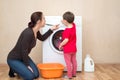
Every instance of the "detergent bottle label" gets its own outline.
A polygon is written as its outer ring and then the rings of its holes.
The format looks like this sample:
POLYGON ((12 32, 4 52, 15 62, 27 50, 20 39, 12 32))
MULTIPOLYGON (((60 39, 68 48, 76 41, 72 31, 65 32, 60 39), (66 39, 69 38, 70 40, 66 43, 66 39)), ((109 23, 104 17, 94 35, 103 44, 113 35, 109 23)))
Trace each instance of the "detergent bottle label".
POLYGON ((94 72, 94 62, 90 56, 91 55, 87 55, 84 62, 84 71, 89 72, 94 72))

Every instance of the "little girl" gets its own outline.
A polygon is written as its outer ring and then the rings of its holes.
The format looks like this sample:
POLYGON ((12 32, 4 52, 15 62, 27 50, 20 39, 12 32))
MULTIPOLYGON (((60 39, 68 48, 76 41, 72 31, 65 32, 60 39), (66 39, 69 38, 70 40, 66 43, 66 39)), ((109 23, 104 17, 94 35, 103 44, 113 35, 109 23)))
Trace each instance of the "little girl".
POLYGON ((77 50, 76 45, 76 26, 74 22, 73 24, 74 20, 74 14, 71 12, 66 12, 63 14, 63 18, 62 22, 67 28, 63 31, 62 36, 63 41, 60 43, 59 48, 61 50, 63 48, 65 63, 66 61, 67 71, 67 76, 70 80, 72 77, 76 77, 76 71, 77 67, 76 54, 77 50))

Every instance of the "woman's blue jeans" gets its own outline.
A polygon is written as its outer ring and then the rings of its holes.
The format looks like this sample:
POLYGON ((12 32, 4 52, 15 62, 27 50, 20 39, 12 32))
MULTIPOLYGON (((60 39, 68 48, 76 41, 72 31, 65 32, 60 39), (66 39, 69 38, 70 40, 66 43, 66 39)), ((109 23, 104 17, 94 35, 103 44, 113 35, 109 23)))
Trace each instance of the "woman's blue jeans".
POLYGON ((16 72, 14 73, 16 73, 21 76, 24 80, 32 80, 39 77, 39 72, 37 67, 31 59, 29 59, 29 62, 30 66, 33 70, 33 72, 29 70, 27 66, 23 63, 23 61, 18 60, 14 60, 8 59, 7 62, 10 68, 16 72))

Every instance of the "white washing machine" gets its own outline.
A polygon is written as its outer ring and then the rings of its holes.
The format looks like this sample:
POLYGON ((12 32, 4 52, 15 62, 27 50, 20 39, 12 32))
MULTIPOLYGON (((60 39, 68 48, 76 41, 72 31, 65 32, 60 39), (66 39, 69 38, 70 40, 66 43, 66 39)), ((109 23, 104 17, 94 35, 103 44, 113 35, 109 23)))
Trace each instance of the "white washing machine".
MULTIPOLYGON (((41 31, 43 35, 51 26, 50 24, 54 25, 59 24, 60 24, 59 27, 59 29, 55 30, 49 38, 44 41, 43 42, 42 46, 43 58, 42 56, 43 63, 60 63, 64 65, 65 67, 66 65, 64 60, 63 51, 60 51, 58 48, 58 46, 62 39, 61 35, 62 31, 66 28, 65 27, 61 22, 62 18, 62 16, 45 16, 46 22, 48 25, 46 25, 41 31)), ((82 17, 80 16, 75 16, 75 21, 74 21, 76 25, 76 29, 77 41, 77 71, 82 71, 82 17)))

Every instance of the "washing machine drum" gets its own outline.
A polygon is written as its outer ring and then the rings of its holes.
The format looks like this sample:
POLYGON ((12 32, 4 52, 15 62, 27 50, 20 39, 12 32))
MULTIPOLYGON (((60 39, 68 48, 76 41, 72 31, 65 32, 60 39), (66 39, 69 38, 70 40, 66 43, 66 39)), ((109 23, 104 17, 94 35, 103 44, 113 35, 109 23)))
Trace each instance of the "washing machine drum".
POLYGON ((62 54, 63 52, 63 50, 59 50, 59 46, 62 41, 62 33, 64 30, 64 28, 62 29, 57 30, 51 35, 50 40, 50 44, 52 49, 56 52, 62 54))

